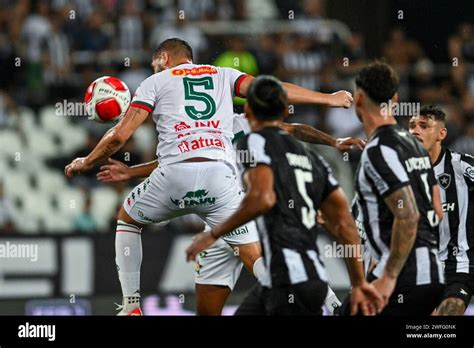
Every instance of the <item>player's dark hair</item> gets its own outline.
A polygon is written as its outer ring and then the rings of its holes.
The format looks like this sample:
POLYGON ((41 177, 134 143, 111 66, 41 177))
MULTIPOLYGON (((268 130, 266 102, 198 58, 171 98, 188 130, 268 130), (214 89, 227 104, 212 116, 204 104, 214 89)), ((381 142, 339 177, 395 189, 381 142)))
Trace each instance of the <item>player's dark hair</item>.
POLYGON ((247 95, 247 101, 256 118, 260 120, 274 120, 281 119, 284 115, 287 105, 287 97, 286 92, 279 80, 272 76, 262 75, 253 80, 249 88, 247 95))
POLYGON ((173 56, 183 56, 193 61, 193 52, 192 48, 189 43, 184 40, 177 38, 171 38, 161 42, 154 53, 154 57, 156 57, 162 53, 167 52, 173 56))
POLYGON ((394 96, 398 88, 399 80, 395 72, 388 64, 378 61, 370 64, 361 69, 356 78, 355 82, 358 87, 364 90, 367 95, 376 103, 386 103, 394 96))
POLYGON ((428 104, 430 105, 424 105, 420 108, 419 115, 421 116, 425 116, 433 118, 436 121, 443 122, 441 123, 446 123, 446 115, 444 111, 438 106, 433 104, 428 104))

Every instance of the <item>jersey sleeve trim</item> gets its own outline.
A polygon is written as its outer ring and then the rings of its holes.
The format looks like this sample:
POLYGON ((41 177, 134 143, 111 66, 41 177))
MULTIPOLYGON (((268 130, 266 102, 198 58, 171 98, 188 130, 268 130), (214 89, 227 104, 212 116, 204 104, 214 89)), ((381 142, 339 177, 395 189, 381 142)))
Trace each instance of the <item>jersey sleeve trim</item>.
POLYGON ((265 149, 266 143, 266 139, 259 134, 255 133, 251 133, 247 139, 248 145, 249 154, 252 159, 253 165, 264 164, 271 165, 272 161, 270 156, 266 153, 265 149))
POLYGON ((239 93, 241 84, 245 79, 246 78, 250 76, 247 74, 241 74, 236 80, 234 84, 234 95, 238 97, 245 97, 239 93))
POLYGON ((386 191, 382 194, 381 195, 384 199, 397 190, 409 185, 410 185, 410 182, 408 181, 406 182, 401 182, 393 186, 392 186, 386 191))
POLYGON ((460 159, 461 164, 462 174, 464 177, 468 186, 474 187, 474 157, 465 154, 461 154, 460 159))
POLYGON ((130 106, 131 107, 135 107, 146 110, 146 111, 151 113, 153 111, 154 107, 154 106, 148 103, 141 101, 133 101, 130 106))
POLYGON ((330 185, 329 184, 327 188, 324 192, 321 201, 323 202, 328 198, 330 194, 340 187, 337 181, 336 182, 334 185, 331 181, 329 181, 330 185))

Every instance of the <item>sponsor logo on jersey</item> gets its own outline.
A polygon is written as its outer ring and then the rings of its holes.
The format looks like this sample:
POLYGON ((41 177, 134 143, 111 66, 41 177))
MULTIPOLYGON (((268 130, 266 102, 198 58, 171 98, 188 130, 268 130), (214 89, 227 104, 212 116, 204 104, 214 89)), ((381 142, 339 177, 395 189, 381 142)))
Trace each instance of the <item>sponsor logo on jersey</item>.
POLYGON ((215 129, 219 128, 220 122, 219 120, 214 121, 212 120, 210 121, 196 121, 193 125, 197 128, 207 127, 205 128, 215 128, 215 129))
POLYGON ((218 72, 216 68, 209 66, 201 66, 203 67, 187 68, 172 69, 171 71, 172 75, 177 76, 187 76, 191 75, 192 76, 196 76, 206 74, 217 74, 218 72))
POLYGON ((446 190, 449 186, 451 182, 451 175, 447 173, 443 173, 438 176, 438 182, 440 186, 441 187, 446 190))
POLYGON ((243 226, 245 227, 240 227, 226 234, 225 237, 236 236, 240 235, 247 234, 249 233, 248 228, 247 226, 243 226))
POLYGON ((137 213, 139 217, 146 221, 153 223, 159 223, 160 221, 152 219, 146 216, 143 212, 144 211, 138 210, 137 213))
MULTIPOLYGON (((197 121, 193 123, 193 126, 188 125, 186 122, 182 121, 181 122, 174 125, 175 131, 177 132, 181 132, 194 127, 195 128, 211 128, 218 129, 220 124, 220 123, 219 119, 215 121, 207 121, 205 122, 201 121, 197 121)), ((181 133, 177 135, 177 139, 194 134, 196 134, 196 132, 189 132, 185 133, 181 133)), ((206 132, 209 133, 216 134, 220 134, 223 133, 219 130, 210 130, 206 132)))
POLYGON ((174 127, 176 132, 185 130, 191 128, 188 124, 183 121, 182 121, 179 123, 174 125, 174 127))
POLYGON ((216 197, 207 197, 208 191, 203 189, 199 189, 201 190, 191 191, 187 192, 181 199, 174 199, 170 197, 171 202, 181 208, 184 208, 192 206, 203 205, 213 205, 216 201, 216 197))
POLYGON ((194 150, 203 149, 201 148, 215 147, 225 149, 225 145, 224 144, 221 140, 213 138, 207 138, 199 137, 201 138, 190 141, 185 140, 181 142, 178 146, 179 149, 181 153, 185 153, 194 150))
POLYGON ((200 269, 201 271, 202 265, 198 262, 196 262, 195 265, 195 272, 198 274, 200 274, 200 269))
MULTIPOLYGON (((201 270, 203 266, 199 261, 201 260, 197 259, 195 265, 195 272, 198 274, 200 274, 200 270, 201 270)), ((208 253, 207 251, 203 251, 198 254, 199 258, 203 259, 203 258, 207 257, 208 253)))
POLYGON ((426 157, 413 157, 406 160, 405 159, 405 164, 409 173, 413 171, 414 170, 419 170, 430 169, 431 167, 431 163, 429 157, 425 156, 426 157))
POLYGON ((455 207, 455 203, 443 203, 442 206, 443 212, 445 212, 454 211, 455 207))
POLYGON ((472 167, 467 167, 465 171, 464 176, 468 178, 469 179, 474 182, 474 168, 472 167))

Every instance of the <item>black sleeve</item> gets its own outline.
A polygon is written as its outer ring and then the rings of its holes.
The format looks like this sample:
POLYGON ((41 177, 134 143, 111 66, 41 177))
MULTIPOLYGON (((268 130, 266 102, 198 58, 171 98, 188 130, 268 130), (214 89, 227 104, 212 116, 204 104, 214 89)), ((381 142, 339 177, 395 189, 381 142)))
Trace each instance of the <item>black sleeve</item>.
POLYGON ((433 168, 430 168, 428 171, 428 183, 430 187, 431 187, 438 184, 438 180, 437 182, 436 177, 433 168))
POLYGON ((396 150, 388 145, 376 145, 366 150, 366 156, 362 158, 363 162, 363 167, 365 175, 373 182, 379 194, 384 198, 400 188, 409 184, 409 178, 405 168, 396 150))
POLYGON ((321 201, 322 203, 329 195, 329 194, 339 187, 339 184, 337 180, 334 176, 332 170, 327 162, 321 156, 317 155, 317 162, 315 163, 320 163, 320 167, 322 171, 323 175, 323 177, 316 180, 321 180, 322 178, 322 182, 324 182, 324 187, 322 192, 321 201))
POLYGON ((470 188, 474 188, 474 157, 466 154, 462 154, 461 157, 461 170, 463 171, 463 175, 465 179, 466 183, 470 188))

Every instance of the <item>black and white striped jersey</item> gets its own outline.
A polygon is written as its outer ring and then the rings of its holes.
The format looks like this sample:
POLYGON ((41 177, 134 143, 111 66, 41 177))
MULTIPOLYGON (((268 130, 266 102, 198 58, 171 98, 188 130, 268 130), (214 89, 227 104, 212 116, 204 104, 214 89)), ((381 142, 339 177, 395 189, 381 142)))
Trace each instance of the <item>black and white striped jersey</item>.
POLYGON ((440 225, 440 258, 445 264, 445 271, 451 273, 469 273, 474 274, 474 157, 466 154, 462 154, 443 147, 440 155, 433 165, 436 177, 440 186, 441 198, 444 213, 444 217, 440 225))
POLYGON ((239 163, 243 174, 247 170, 261 164, 270 166, 274 176, 274 188, 277 200, 276 205, 268 212, 256 220, 262 246, 265 264, 269 273, 266 280, 262 285, 269 287, 276 287, 300 283, 308 280, 319 279, 327 281, 325 270, 320 258, 316 244, 316 211, 329 194, 338 187, 338 183, 333 176, 329 167, 321 157, 308 149, 294 137, 278 128, 269 127, 247 135, 237 143, 238 151, 248 153, 250 160, 239 163))
POLYGON ((362 254, 364 272, 366 276, 368 273, 369 267, 371 263, 371 258, 370 245, 367 239, 367 235, 364 227, 363 220, 363 216, 362 209, 360 205, 360 201, 358 198, 356 191, 351 204, 351 212, 355 222, 358 232, 361 243, 363 256, 362 254))
POLYGON ((385 125, 376 130, 367 144, 363 152, 356 175, 356 194, 358 213, 358 221, 362 224, 369 243, 371 256, 377 263, 372 273, 377 277, 381 276, 390 253, 391 240, 394 217, 384 200, 390 194, 407 185, 411 185, 420 215, 415 243, 411 252, 399 277, 399 283, 419 285, 444 282, 443 274, 438 255, 438 227, 439 222, 432 204, 432 187, 437 184, 428 154, 419 142, 406 130, 396 125, 385 125))

